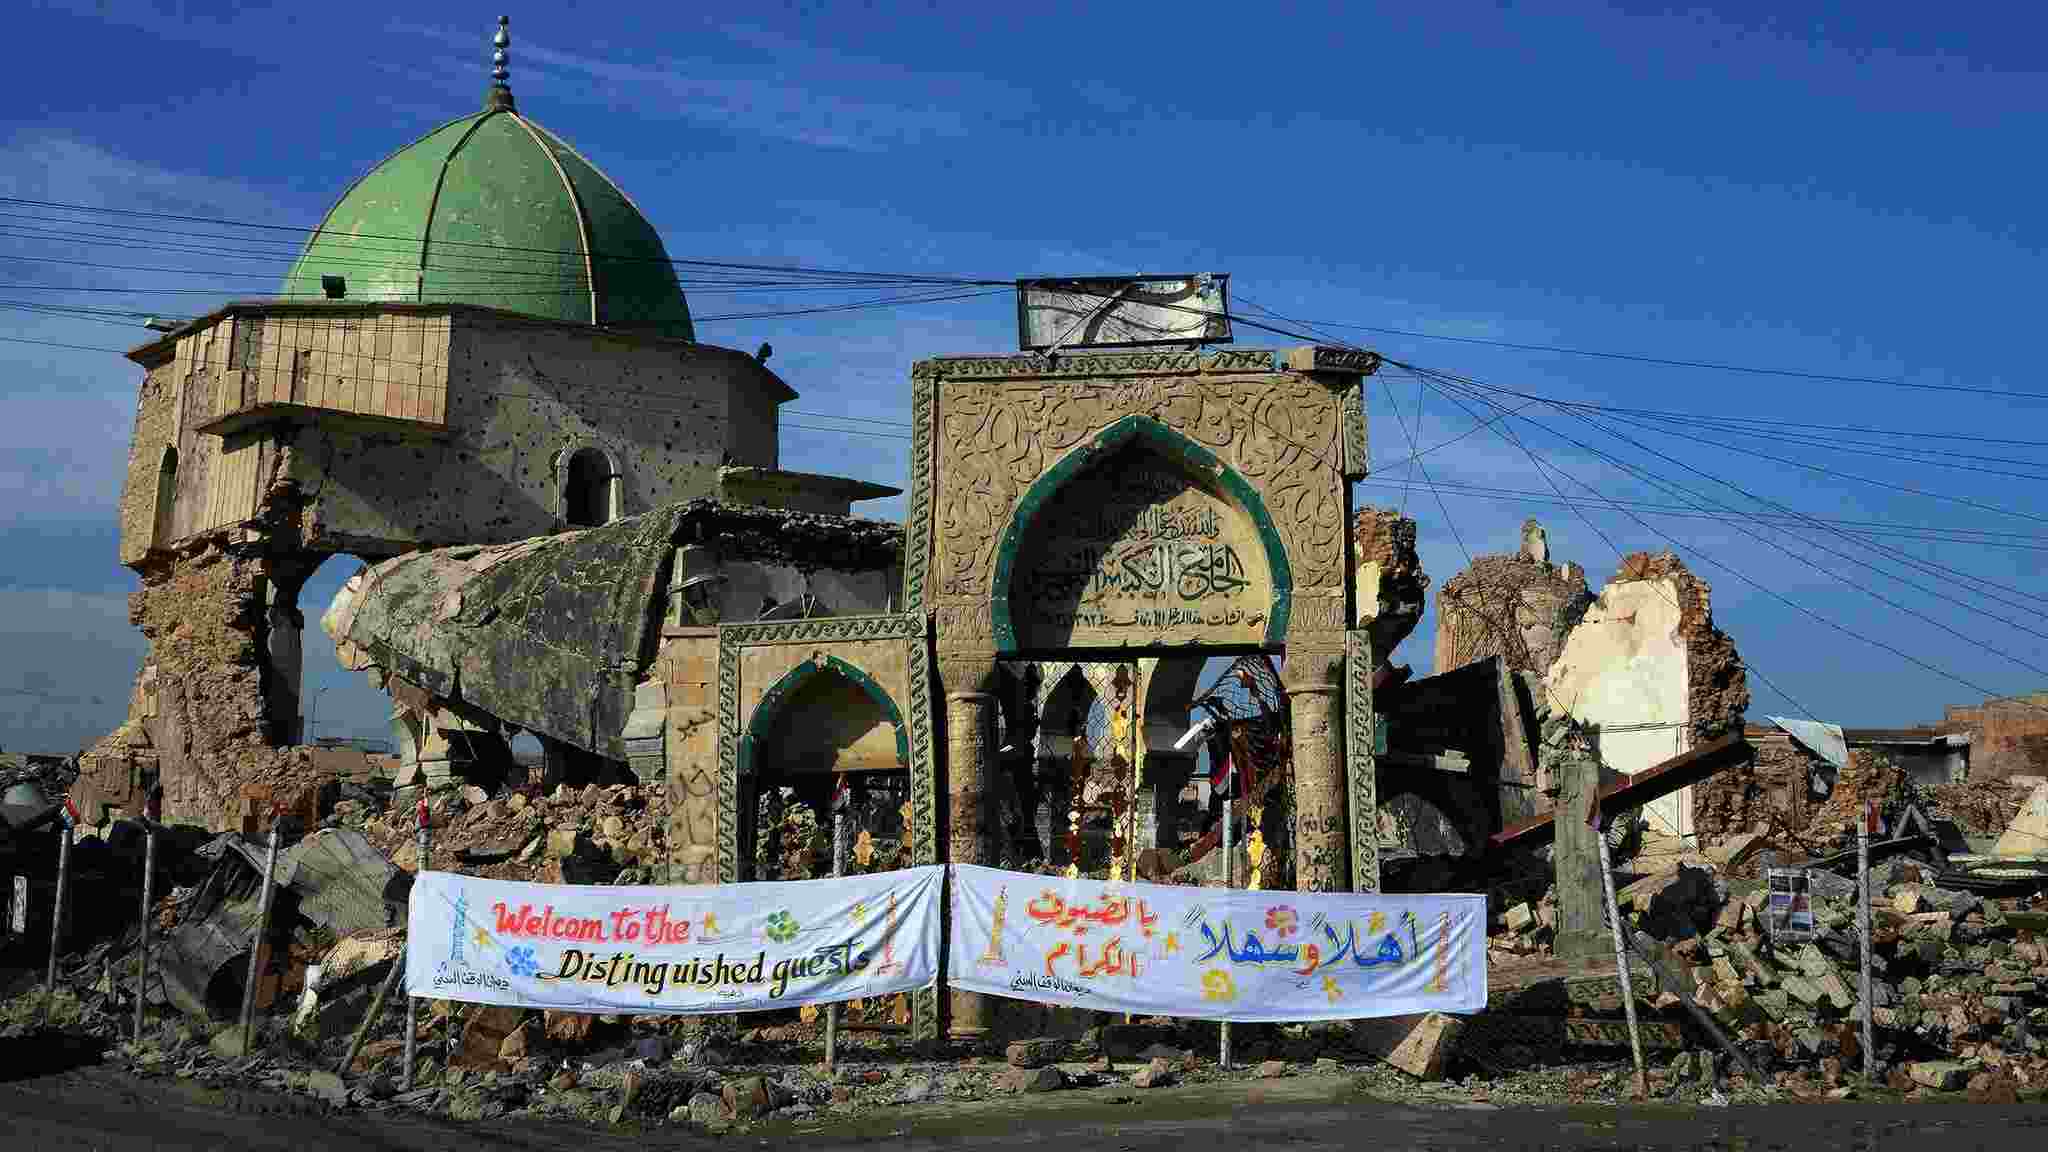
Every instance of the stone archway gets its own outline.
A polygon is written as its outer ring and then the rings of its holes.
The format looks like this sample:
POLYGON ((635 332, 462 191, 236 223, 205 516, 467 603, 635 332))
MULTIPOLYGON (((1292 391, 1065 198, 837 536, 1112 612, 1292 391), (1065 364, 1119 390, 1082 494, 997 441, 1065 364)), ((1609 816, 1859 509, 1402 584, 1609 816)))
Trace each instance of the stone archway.
POLYGON ((1263 603, 1228 607, 1241 618, 1222 622, 1235 642, 1272 648, 1284 645, 1291 611, 1293 576, 1286 548, 1258 490, 1235 469, 1204 446, 1149 415, 1126 415, 1066 452, 1026 489, 1004 530, 995 553, 991 613, 996 652, 1008 654, 1035 647, 1087 647, 1085 633, 1102 630, 1103 615, 1076 607, 1066 622, 1067 634, 1049 645, 1047 632, 1019 618, 1013 581, 1024 572, 1043 573, 1049 563, 1065 580, 1050 580, 1026 592, 1043 592, 1049 602, 1128 589, 1089 571, 1114 558, 1121 566, 1107 575, 1136 583, 1163 603, 1137 611, 1167 614, 1149 630, 1189 635, 1216 630, 1213 611, 1184 607, 1220 590, 1264 592, 1263 603), (1068 486, 1093 477, 1107 486, 1096 501, 1061 501, 1068 486), (1138 537, 1112 559, 1087 546, 1099 536, 1138 537), (1184 493, 1180 504, 1157 505, 1155 498, 1184 493), (1239 548, 1258 552, 1249 566, 1239 548), (1165 475, 1143 471, 1146 465, 1165 467, 1165 475), (1079 537, 1060 536, 1061 529, 1080 530, 1079 537))

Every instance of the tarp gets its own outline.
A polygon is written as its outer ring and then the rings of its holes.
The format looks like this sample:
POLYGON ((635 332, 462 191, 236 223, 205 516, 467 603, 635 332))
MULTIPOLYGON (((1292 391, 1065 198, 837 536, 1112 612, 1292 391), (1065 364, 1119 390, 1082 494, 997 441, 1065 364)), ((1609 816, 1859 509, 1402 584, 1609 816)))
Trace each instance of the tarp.
POLYGON ((943 865, 835 879, 703 886, 574 886, 495 881, 436 871, 420 872, 409 900, 406 988, 408 996, 593 1013, 710 1014, 760 1010, 892 995, 933 985, 938 973, 943 865))
POLYGON ((1338 1020, 1429 1012, 1472 1013, 1485 1008, 1487 993, 1485 896, 1273 892, 1079 880, 957 865, 952 866, 952 925, 948 948, 948 985, 956 989, 1095 1010, 1251 1022, 1338 1020))
POLYGON ((1840 725, 1808 720, 1800 720, 1771 716, 1770 721, 1792 736, 1794 740, 1839 769, 1848 768, 1849 760, 1844 732, 1840 725))

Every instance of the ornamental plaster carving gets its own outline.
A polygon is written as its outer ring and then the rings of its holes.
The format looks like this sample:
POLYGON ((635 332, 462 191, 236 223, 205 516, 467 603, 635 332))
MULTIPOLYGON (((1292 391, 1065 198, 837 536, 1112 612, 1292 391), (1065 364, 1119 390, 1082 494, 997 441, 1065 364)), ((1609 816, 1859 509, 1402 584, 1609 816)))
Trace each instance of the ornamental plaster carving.
MULTIPOLYGON (((1293 569, 1294 588, 1343 587, 1345 555, 1341 397, 1315 380, 1278 373, 1251 379, 1212 379, 1192 376, 1005 383, 947 380, 937 408, 937 439, 941 452, 937 500, 931 512, 935 588, 927 590, 935 603, 990 599, 998 544, 1030 485, 1064 454, 1125 415, 1147 415, 1214 453, 1261 494, 1293 569)), ((967 362, 947 361, 948 372, 967 362)))

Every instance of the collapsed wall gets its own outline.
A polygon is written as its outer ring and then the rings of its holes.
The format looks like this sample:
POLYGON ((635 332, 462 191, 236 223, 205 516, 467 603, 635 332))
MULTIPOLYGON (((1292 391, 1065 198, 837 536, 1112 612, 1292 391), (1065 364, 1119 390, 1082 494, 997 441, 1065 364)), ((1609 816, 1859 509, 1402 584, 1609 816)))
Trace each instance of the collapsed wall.
POLYGON ((1438 674, 1495 656, 1504 658, 1512 670, 1543 672, 1558 658, 1566 636, 1592 602, 1582 568, 1572 563, 1551 564, 1544 529, 1533 519, 1524 523, 1522 548, 1514 554, 1477 556, 1470 567, 1446 580, 1439 594, 1434 668, 1438 674))
MULTIPOLYGON (((258 524, 193 535, 174 548, 153 550, 133 562, 143 586, 130 597, 130 620, 150 642, 123 724, 83 754, 72 795, 87 823, 96 823, 110 808, 132 816, 141 811, 152 788, 162 787, 162 819, 218 829, 240 824, 244 796, 258 797, 263 812, 319 785, 310 749, 289 747, 292 734, 276 717, 296 714, 295 686, 288 687, 272 647, 273 634, 295 636, 301 623, 295 606, 298 588, 318 560, 273 545, 274 539, 297 540, 295 485, 279 479, 268 486, 258 524), (294 695, 290 709, 275 706, 286 691, 294 695)), ((296 675, 296 646, 288 653, 296 675)))
POLYGON ((1368 631, 1374 660, 1386 664, 1395 648, 1414 630, 1422 615, 1429 580, 1422 567, 1416 546, 1417 522, 1392 510, 1365 505, 1355 515, 1353 525, 1353 548, 1358 626, 1368 631))
MULTIPOLYGON (((1570 632, 1539 688, 1547 715, 1538 723, 1547 747, 1539 752, 1539 786, 1556 789, 1554 766, 1569 755, 1552 746, 1573 726, 1582 728, 1604 766, 1625 776, 1640 773, 1694 747, 1740 729, 1749 701, 1745 670, 1731 638, 1714 624, 1709 586, 1691 574, 1676 554, 1631 553, 1570 632)), ((1692 834, 1693 796, 1689 787, 1652 803, 1646 811, 1653 829, 1674 837, 1692 834)))

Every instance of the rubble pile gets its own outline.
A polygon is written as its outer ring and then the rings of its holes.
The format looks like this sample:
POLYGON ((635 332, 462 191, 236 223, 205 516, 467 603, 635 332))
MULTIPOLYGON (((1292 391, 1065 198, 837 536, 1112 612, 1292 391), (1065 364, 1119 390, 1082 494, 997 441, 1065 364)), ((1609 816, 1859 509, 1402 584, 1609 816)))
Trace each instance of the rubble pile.
MULTIPOLYGON (((626 884, 658 882, 666 877, 661 866, 667 855, 668 800, 663 788, 626 784, 572 786, 564 784, 547 794, 532 786, 503 789, 494 797, 474 785, 437 794, 430 799, 431 868, 496 879, 549 883, 626 884)), ((358 825, 373 844, 403 870, 417 870, 416 812, 397 806, 380 812, 342 806, 338 806, 334 820, 358 825)))
MULTIPOLYGON (((1680 866, 1625 886, 1616 898, 1630 929, 1641 929, 1667 982, 1636 990, 1661 1016, 1694 1031, 1693 1046, 1715 1055, 1683 1006, 1689 998, 1792 1094, 1843 1091, 1862 1068, 1858 1022, 1859 953, 1856 938, 1856 883, 1823 868, 1808 869, 1815 929, 1811 940, 1776 940, 1764 927, 1769 892, 1759 881, 1724 875, 1710 863, 1680 866)), ((1872 867, 1873 1018, 1878 1060, 1895 1089, 1969 1089, 1973 1097, 2002 1098, 2048 1090, 2048 895, 1997 898, 1938 887, 1932 866, 1892 859, 1872 867)), ((1515 905, 1500 918, 1488 952, 1496 965, 1546 951, 1555 917, 1548 903, 1515 905)))

